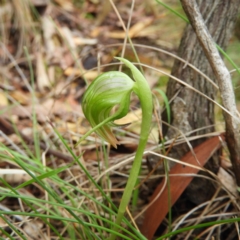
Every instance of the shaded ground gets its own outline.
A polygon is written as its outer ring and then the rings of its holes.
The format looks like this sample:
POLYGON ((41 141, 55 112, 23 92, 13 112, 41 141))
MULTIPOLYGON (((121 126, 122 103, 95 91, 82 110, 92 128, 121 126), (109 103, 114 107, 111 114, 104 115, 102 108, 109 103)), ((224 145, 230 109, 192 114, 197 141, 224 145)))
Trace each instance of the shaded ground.
MULTIPOLYGON (((74 150, 74 144, 91 128, 82 113, 81 100, 87 85, 102 72, 117 69, 119 64, 113 57, 123 54, 126 59, 136 62, 133 50, 130 45, 123 44, 126 35, 118 16, 108 1, 86 1, 82 2, 57 0, 53 1, 32 1, 29 5, 27 1, 2 1, 0 15, 2 19, 0 57, 0 127, 1 131, 0 142, 5 146, 24 155, 38 158, 43 166, 53 169, 71 163, 73 159, 54 131, 53 125, 74 151, 77 156, 83 154, 81 160, 86 166, 91 175, 97 178, 103 178, 102 188, 110 192, 114 202, 118 203, 131 166, 129 160, 136 149, 138 144, 139 126, 141 115, 137 98, 133 96, 132 101, 131 112, 121 123, 135 122, 115 131, 121 144, 116 151, 93 135, 81 144, 78 148, 74 150), (111 189, 102 176, 108 176, 108 166, 111 173, 111 189)), ((164 89, 168 78, 165 74, 154 70, 157 69, 169 74, 174 59, 161 51, 164 50, 175 55, 185 23, 168 11, 153 1, 136 1, 135 7, 131 15, 131 1, 125 0, 116 2, 116 7, 126 27, 131 18, 129 34, 135 46, 140 62, 149 66, 144 68, 146 77, 152 89, 164 89)), ((8 217, 8 221, 14 223, 30 239, 58 239, 47 228, 41 220, 34 218, 27 219, 16 216, 8 217), (21 221, 26 224, 21 225, 21 221)), ((21 169, 18 164, 2 154, 0 177, 10 185, 14 187, 30 179, 28 175, 22 172, 16 172, 21 169)), ((163 167, 159 167, 140 187, 138 205, 133 215, 137 215, 149 202, 150 196, 159 182, 159 178, 163 176, 163 167)), ((90 188, 88 180, 78 165, 71 165, 68 169, 58 174, 60 178, 88 192, 90 188)), ((155 91, 159 105, 157 103, 153 127, 149 140, 147 150, 159 153, 159 115, 164 102, 161 95, 155 91)), ((15 198, 5 198, 0 202, 1 210, 18 211, 31 211, 28 207, 15 198)), ((158 162, 163 160, 149 153, 143 162, 140 180, 144 180, 158 162)), ((227 214, 235 211, 228 195, 222 201, 223 206, 211 205, 211 215, 225 211, 227 214)), ((45 198, 45 191, 35 184, 31 184, 21 190, 27 195, 37 198, 45 198)), ((176 218, 189 211, 191 203, 183 196, 175 207, 174 215, 176 218)), ((0 217, 0 227, 4 228, 6 232, 12 233, 5 220, 0 217)), ((225 153, 222 165, 228 171, 231 166, 225 153)), ((65 199, 65 196, 56 183, 51 183, 53 189, 65 199)), ((227 229, 229 236, 236 236, 236 230, 232 226, 227 229)), ((176 10, 182 11, 179 6, 171 0, 167 2, 176 10)), ((158 232, 166 231, 167 222, 166 218, 158 232)), ((55 220, 51 223, 57 228, 63 228, 62 224, 55 220)), ((61 234, 68 239, 72 239, 67 231, 62 230, 61 234)), ((224 179, 229 177, 230 185, 234 185, 233 178, 228 174, 224 179)), ((196 210, 192 219, 197 218, 200 213, 196 210)), ((143 214, 135 222, 142 223, 143 214)), ((3 231, 2 238, 6 236, 3 231)), ((191 224, 196 223, 193 219, 191 224)), ((238 83, 236 79, 236 88, 238 83)))

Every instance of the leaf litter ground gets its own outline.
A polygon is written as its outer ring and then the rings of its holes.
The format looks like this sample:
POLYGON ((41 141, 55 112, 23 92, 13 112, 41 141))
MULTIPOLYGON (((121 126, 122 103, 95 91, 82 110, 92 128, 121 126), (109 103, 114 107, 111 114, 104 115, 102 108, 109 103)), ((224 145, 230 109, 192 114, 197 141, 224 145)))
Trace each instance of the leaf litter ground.
MULTIPOLYGON (((0 174, 2 181, 1 188, 4 192, 32 179, 13 158, 10 151, 14 151, 25 157, 33 168, 39 166, 50 169, 56 169, 70 164, 69 167, 56 174, 62 179, 101 200, 101 195, 92 185, 78 164, 71 165, 74 159, 59 139, 53 127, 61 134, 92 176, 99 182, 106 193, 118 204, 129 173, 132 157, 137 147, 140 128, 141 114, 137 98, 133 95, 130 114, 119 122, 125 126, 115 130, 121 144, 116 151, 93 134, 75 150, 73 145, 91 128, 82 113, 81 100, 87 84, 102 72, 119 69, 114 57, 125 51, 124 57, 136 63, 134 53, 130 46, 123 43, 126 35, 116 14, 109 1, 87 1, 80 3, 69 1, 48 1, 17 1, 1 3, 2 35, 0 54, 1 67, 0 84, 0 124, 1 134, 0 138, 2 155, 0 174)), ((169 74, 174 59, 161 52, 147 48, 151 46, 176 55, 184 24, 179 19, 155 2, 136 1, 128 33, 134 43, 140 62, 169 74)), ((161 132, 160 115, 163 105, 163 101, 161 95, 155 95, 160 104, 156 104, 153 125, 139 179, 139 195, 136 208, 130 210, 130 215, 141 228, 142 232, 151 232, 151 238, 157 227, 159 236, 168 230, 169 218, 165 218, 169 208, 166 200, 167 194, 163 195, 165 204, 161 204, 161 190, 154 190, 162 187, 164 175, 163 157, 171 148, 172 141, 167 142, 164 147, 159 146, 161 132), (151 224, 143 229, 140 224, 154 222, 158 225, 153 229, 151 224), (154 213, 164 213, 160 220, 154 213), (159 198, 152 199, 159 193, 159 198)), ((173 216, 172 229, 178 229, 180 224, 187 226, 199 223, 199 215, 203 223, 212 219, 222 219, 222 215, 233 217, 238 207, 235 200, 234 180, 229 172, 231 167, 227 154, 224 152, 217 182, 215 176, 216 192, 214 196, 217 202, 213 198, 204 205, 196 206, 188 201, 184 194, 173 207, 173 216)), ((1 200, 0 211, 25 211, 26 216, 12 213, 12 215, 0 215, 1 237, 5 238, 8 234, 15 239, 19 238, 11 225, 12 223, 27 239, 57 239, 57 236, 49 225, 44 222, 42 218, 30 217, 33 209, 16 197, 5 196, 1 200)), ((78 203, 82 201, 89 211, 97 212, 96 206, 78 194, 71 198, 61 188, 57 183, 46 177, 46 184, 50 184, 53 190, 60 195, 64 202, 72 201, 78 203)), ((165 89, 166 83, 166 75, 145 67, 145 75, 152 89, 156 88, 165 89)), ((215 236, 218 231, 234 237, 237 233, 235 226, 224 227, 204 228, 194 234, 200 238, 215 236)), ((42 187, 35 182, 19 189, 19 194, 45 200, 48 196, 42 187)), ((131 0, 116 2, 116 7, 126 27, 130 17, 131 0)), ((61 220, 51 219, 51 223, 65 239, 72 239, 67 226, 61 220)), ((200 165, 202 167, 214 148, 205 147, 205 153, 197 157, 203 160, 200 165)), ((171 192, 171 198, 177 200, 180 196, 178 187, 184 187, 176 185, 171 192)), ((176 239, 191 238, 188 232, 177 235, 176 239)), ((169 0, 168 3, 175 9, 181 11, 180 6, 169 0)), ((47 213, 55 207, 47 205, 41 212, 47 213)), ((67 212, 59 207, 62 216, 66 216, 67 212)), ((193 176, 197 172, 186 172, 193 176)), ((168 174, 175 174, 174 169, 168 174)), ((220 146, 224 146, 224 138, 220 146)), ((217 140, 209 140, 212 144, 217 140)), ((189 157, 185 162, 193 160, 189 157)), ((77 225, 71 224, 75 230, 77 225)), ((162 191, 168 192, 166 187, 162 191)))

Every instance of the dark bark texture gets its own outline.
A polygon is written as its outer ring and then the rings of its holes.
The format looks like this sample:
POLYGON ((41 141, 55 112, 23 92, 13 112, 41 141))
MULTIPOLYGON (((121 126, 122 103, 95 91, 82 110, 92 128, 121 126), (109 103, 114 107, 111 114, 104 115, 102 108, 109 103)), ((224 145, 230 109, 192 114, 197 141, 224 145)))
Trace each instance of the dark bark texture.
MULTIPOLYGON (((184 134, 188 136, 191 131, 196 130, 191 136, 199 135, 209 133, 214 131, 214 104, 203 96, 184 86, 170 78, 167 88, 167 96, 171 103, 171 125, 178 129, 178 131, 164 127, 163 131, 170 139, 179 135, 179 130, 184 134)), ((240 0, 216 0, 212 1, 198 0, 197 2, 206 25, 215 42, 223 49, 225 50, 233 31, 237 18, 240 0)), ((215 82, 214 74, 208 61, 203 51, 191 26, 189 24, 185 30, 179 48, 179 56, 196 67, 215 82)), ((213 99, 216 95, 217 91, 216 87, 202 76, 197 73, 186 64, 176 60, 172 70, 172 75, 182 80, 204 94, 213 99)), ((201 178, 195 178, 189 188, 189 196, 193 202, 198 203, 206 200, 209 196, 210 191, 205 185, 211 186, 206 181, 201 178), (195 194, 197 190, 198 194, 195 194)), ((174 148, 175 157, 180 158, 190 150, 186 143, 174 148)), ((206 167, 211 171, 216 172, 218 168, 218 159, 216 155, 215 158, 211 159, 206 167)), ((190 143, 194 146, 199 144, 205 139, 201 139, 190 143)), ((165 114, 163 114, 163 120, 167 120, 165 114)))

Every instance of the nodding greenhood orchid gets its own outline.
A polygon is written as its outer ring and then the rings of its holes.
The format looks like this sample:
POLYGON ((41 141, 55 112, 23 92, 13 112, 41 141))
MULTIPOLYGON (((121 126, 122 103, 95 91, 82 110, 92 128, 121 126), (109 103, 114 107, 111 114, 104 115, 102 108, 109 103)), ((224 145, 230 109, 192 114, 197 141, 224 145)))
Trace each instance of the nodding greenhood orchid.
MULTIPOLYGON (((82 107, 83 105, 83 112, 85 116, 90 123, 93 129, 86 134, 82 139, 86 138, 91 132, 95 131, 100 136, 116 148, 118 142, 111 130, 111 126, 114 126, 114 120, 119 119, 126 115, 128 112, 131 92, 134 92, 139 98, 142 110, 142 118, 140 138, 139 143, 130 173, 128 181, 122 197, 114 227, 112 229, 117 231, 118 227, 116 226, 120 225, 125 212, 125 210, 130 200, 139 172, 141 166, 142 158, 150 130, 151 124, 153 104, 151 90, 146 80, 142 74, 132 63, 125 59, 117 57, 117 59, 123 62, 131 70, 134 81, 127 75, 123 73, 115 71, 104 73, 95 79, 88 88, 83 98, 82 107), (116 105, 117 109, 116 112, 112 113, 113 109, 116 105)), ((115 239, 115 235, 113 232, 109 239, 115 239)))
POLYGON ((94 80, 87 90, 84 96, 82 104, 83 112, 93 128, 108 118, 109 122, 104 125, 96 130, 96 133, 109 143, 116 148, 118 143, 117 139, 116 139, 111 130, 111 127, 115 125, 113 122, 115 120, 121 118, 127 114, 130 102, 130 96, 133 89, 134 84, 133 80, 123 73, 115 71, 107 72, 102 74, 94 80), (115 106, 117 106, 118 110, 110 116, 112 111, 115 106))

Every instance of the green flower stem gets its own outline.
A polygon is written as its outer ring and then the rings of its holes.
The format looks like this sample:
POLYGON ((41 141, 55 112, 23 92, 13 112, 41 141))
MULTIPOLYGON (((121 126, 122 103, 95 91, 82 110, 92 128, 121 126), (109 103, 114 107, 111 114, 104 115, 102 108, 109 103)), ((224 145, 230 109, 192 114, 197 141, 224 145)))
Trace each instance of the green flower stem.
POLYGON ((134 92, 139 98, 142 110, 142 118, 140 138, 139 143, 130 173, 128 181, 121 200, 114 226, 112 228, 112 232, 109 239, 113 240, 117 237, 115 233, 119 230, 125 212, 130 200, 139 175, 144 151, 148 138, 151 126, 153 104, 151 90, 146 80, 140 71, 129 61, 123 58, 116 58, 123 62, 131 71, 135 82, 127 75, 125 73, 114 71, 104 73, 97 77, 90 85, 84 95, 82 102, 83 113, 90 123, 92 127, 92 130, 85 134, 78 143, 80 142, 88 136, 94 131, 105 140, 109 142, 112 146, 117 147, 118 141, 113 134, 110 128, 115 125, 114 120, 119 119, 126 115, 129 110, 131 92, 134 92), (112 114, 112 109, 116 106, 118 107, 116 112, 112 114))
MULTIPOLYGON (((114 232, 118 230, 117 225, 120 225, 128 204, 131 198, 133 190, 135 186, 139 173, 142 161, 144 151, 148 138, 151 126, 153 105, 152 100, 152 96, 150 88, 146 80, 138 69, 132 64, 128 61, 122 58, 117 58, 126 64, 131 70, 136 83, 133 90, 139 98, 142 110, 142 118, 140 138, 139 143, 130 173, 128 181, 124 191, 120 205, 118 210, 118 214, 115 223, 117 224, 113 228, 114 232)), ((108 240, 113 240, 117 237, 113 233, 108 240)))

